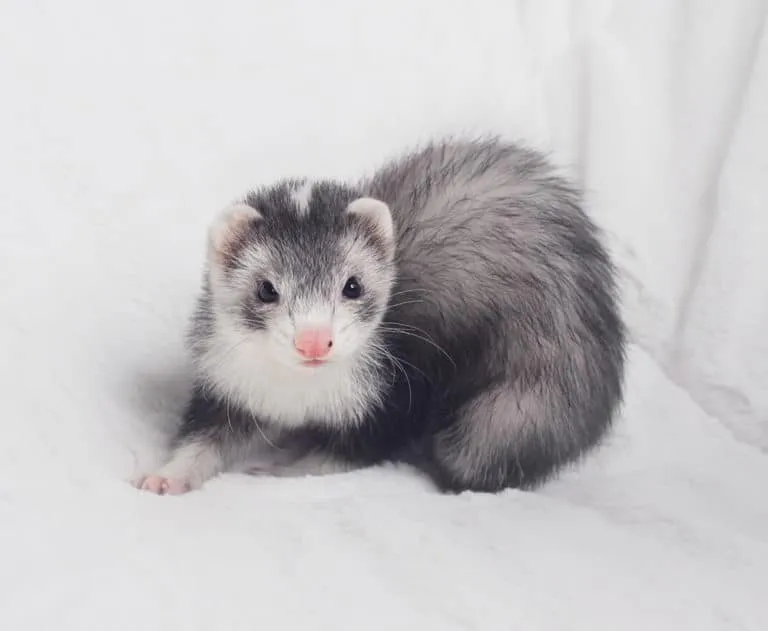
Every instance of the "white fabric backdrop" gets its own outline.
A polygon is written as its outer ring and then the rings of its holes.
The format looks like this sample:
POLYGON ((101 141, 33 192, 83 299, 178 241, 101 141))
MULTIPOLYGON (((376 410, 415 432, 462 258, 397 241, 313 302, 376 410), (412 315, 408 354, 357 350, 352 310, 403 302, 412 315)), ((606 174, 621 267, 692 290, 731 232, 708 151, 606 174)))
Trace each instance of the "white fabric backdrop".
POLYGON ((0 629, 158 628, 368 628, 682 629, 768 628, 763 589, 768 582, 768 460, 768 281, 764 208, 768 194, 768 3, 762 0, 562 0, 435 2, 429 0, 234 2, 36 2, 0 1, 0 473, 0 629), (321 479, 274 481, 228 476, 185 498, 157 498, 137 493, 123 481, 159 456, 162 433, 182 405, 186 376, 180 339, 197 285, 205 226, 219 206, 249 187, 289 174, 356 177, 406 146, 436 134, 488 131, 517 136, 548 149, 589 188, 592 211, 608 232, 625 275, 626 313, 634 339, 626 411, 612 440, 587 463, 538 494, 441 498, 411 473, 390 468, 321 479))

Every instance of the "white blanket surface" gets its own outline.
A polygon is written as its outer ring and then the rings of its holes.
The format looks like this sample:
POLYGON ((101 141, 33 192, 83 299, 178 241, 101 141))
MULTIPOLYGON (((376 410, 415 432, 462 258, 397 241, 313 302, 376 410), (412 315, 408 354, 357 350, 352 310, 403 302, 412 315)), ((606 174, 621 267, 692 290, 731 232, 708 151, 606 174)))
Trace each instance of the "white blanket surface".
POLYGON ((427 0, 346 1, 127 2, 7 0, 0 11, 0 630, 379 629, 673 630, 768 629, 768 247, 768 3, 760 0, 589 0, 438 2, 427 0), (431 136, 494 132, 544 148, 587 187, 590 211, 605 230, 622 271, 626 318, 632 331, 626 402, 612 436, 586 461, 536 493, 442 496, 412 470, 391 466, 337 476, 275 480, 228 474, 183 497, 158 497, 136 491, 126 480, 161 459, 164 435, 179 416, 189 378, 181 342, 200 278, 206 225, 216 211, 243 191, 287 174, 352 178, 368 173, 384 159, 431 136))

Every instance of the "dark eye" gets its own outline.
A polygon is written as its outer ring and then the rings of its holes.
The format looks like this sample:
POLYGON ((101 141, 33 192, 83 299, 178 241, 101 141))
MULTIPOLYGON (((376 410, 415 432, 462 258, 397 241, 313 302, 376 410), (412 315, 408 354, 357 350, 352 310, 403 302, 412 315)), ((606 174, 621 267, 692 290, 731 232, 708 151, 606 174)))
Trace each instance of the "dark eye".
POLYGON ((267 281, 262 281, 259 285, 257 292, 257 296, 260 301, 264 303, 275 303, 279 298, 279 294, 271 282, 267 281))
POLYGON ((356 277, 352 276, 347 280, 342 292, 344 296, 349 299, 356 299, 360 297, 362 293, 362 287, 356 277))

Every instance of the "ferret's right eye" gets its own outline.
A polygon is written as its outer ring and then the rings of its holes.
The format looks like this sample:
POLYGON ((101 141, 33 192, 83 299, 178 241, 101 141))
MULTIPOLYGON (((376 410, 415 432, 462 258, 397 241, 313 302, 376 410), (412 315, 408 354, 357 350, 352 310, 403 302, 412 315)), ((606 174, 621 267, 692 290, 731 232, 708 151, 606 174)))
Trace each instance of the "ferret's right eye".
POLYGON ((278 301, 279 295, 273 284, 268 281, 263 281, 258 285, 257 296, 260 301, 264 303, 273 303, 278 301))

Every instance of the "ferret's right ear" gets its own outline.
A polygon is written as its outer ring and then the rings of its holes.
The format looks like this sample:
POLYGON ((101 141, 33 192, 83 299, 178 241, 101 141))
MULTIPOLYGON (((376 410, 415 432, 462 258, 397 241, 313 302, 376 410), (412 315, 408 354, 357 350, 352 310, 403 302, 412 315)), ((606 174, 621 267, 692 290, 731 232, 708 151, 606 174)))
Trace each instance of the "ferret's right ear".
POLYGON ((365 220, 378 236, 382 238, 386 244, 390 245, 394 238, 394 228, 390 208, 385 202, 369 197, 363 197, 355 200, 350 203, 347 208, 347 212, 360 217, 365 220))
POLYGON ((219 264, 228 266, 237 255, 250 223, 261 219, 262 215, 254 208, 244 203, 235 203, 220 211, 210 226, 208 233, 208 251, 210 260, 219 264))

